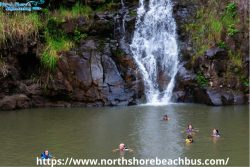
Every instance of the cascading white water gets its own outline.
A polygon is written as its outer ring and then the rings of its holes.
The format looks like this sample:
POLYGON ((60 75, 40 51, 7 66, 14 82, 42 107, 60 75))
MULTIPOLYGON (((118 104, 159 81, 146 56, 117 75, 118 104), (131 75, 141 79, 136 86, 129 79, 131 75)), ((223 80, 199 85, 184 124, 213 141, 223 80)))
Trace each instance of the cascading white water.
POLYGON ((126 47, 125 35, 126 29, 125 25, 126 17, 128 13, 128 10, 126 6, 125 5, 124 0, 121 0, 122 12, 122 23, 120 32, 122 36, 120 40, 120 45, 122 49, 126 50, 127 46, 126 47))
POLYGON ((145 0, 140 0, 140 4, 137 10, 137 18, 136 27, 131 45, 130 46, 134 58, 143 76, 145 88, 145 92, 147 103, 152 104, 168 104, 171 98, 175 82, 175 78, 178 68, 178 49, 176 33, 176 24, 174 19, 172 15, 172 5, 171 0, 149 0, 148 4, 145 3, 145 0), (162 77, 169 81, 164 86, 160 85, 159 80, 162 80, 162 77))

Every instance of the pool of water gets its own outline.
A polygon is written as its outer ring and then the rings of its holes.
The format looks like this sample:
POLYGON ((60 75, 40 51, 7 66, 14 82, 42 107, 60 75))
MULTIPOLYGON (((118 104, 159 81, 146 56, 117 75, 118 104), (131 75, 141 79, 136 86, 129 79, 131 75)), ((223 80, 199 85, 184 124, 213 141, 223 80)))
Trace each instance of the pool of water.
POLYGON ((249 115, 248 106, 209 107, 209 106, 189 104, 174 104, 166 106, 140 106, 124 107, 102 108, 68 108, 32 109, 28 110, 0 112, 0 166, 10 165, 15 166, 19 165, 26 166, 36 165, 36 157, 39 156, 44 149, 49 149, 56 158, 74 157, 75 158, 119 158, 121 155, 117 152, 112 152, 121 142, 126 143, 128 147, 132 148, 135 152, 124 154, 125 158, 129 158, 133 157, 140 158, 175 158, 182 157, 207 159, 208 158, 230 158, 229 165, 234 166, 249 166, 249 115), (189 122, 200 131, 194 135, 194 143, 190 145, 186 145, 184 141, 186 136, 184 130, 189 122), (213 140, 210 136, 213 128, 218 128, 221 132, 221 138, 217 140, 213 140), (160 120, 163 114, 168 114, 171 119, 166 122, 160 120))

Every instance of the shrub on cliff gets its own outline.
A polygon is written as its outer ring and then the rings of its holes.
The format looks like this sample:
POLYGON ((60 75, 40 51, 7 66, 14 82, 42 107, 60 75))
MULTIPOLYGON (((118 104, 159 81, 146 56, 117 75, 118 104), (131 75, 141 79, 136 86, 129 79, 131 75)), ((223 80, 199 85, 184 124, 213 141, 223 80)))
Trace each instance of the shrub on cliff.
POLYGON ((46 45, 43 52, 41 56, 41 61, 43 65, 47 68, 52 71, 56 68, 57 62, 58 61, 60 52, 67 51, 73 46, 73 43, 69 40, 65 38, 61 38, 57 39, 52 38, 47 35, 45 35, 46 37, 46 45))
POLYGON ((235 2, 226 1, 222 2, 214 0, 209 0, 206 4, 202 4, 200 8, 197 10, 195 23, 190 23, 185 26, 187 32, 190 33, 196 52, 197 53, 193 56, 193 60, 200 56, 202 56, 206 50, 214 46, 222 46, 220 45, 226 46, 225 42, 224 42, 226 38, 234 36, 238 32, 237 25, 241 22, 237 14, 237 6, 235 2))
POLYGON ((17 41, 25 42, 26 41, 30 38, 32 37, 33 38, 37 37, 39 30, 42 26, 42 22, 40 20, 39 16, 36 12, 22 13, 24 12, 4 13, 1 9, 0 11, 0 21, 1 19, 0 26, 0 43, 3 44, 8 41, 12 43, 14 43, 17 41))
POLYGON ((196 80, 198 84, 200 87, 204 87, 208 86, 208 80, 207 79, 202 72, 198 72, 197 77, 196 75, 196 80))

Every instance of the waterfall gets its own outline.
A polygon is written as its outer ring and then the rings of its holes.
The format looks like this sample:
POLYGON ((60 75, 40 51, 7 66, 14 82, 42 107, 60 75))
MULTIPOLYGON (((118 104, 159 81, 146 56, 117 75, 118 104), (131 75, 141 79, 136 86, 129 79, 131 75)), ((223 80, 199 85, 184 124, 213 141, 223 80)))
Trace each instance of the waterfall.
POLYGON ((137 10, 137 20, 134 34, 130 48, 132 52, 134 58, 142 74, 144 80, 145 92, 147 103, 152 104, 167 104, 170 102, 175 82, 175 77, 178 70, 178 51, 176 31, 176 24, 174 19, 172 15, 172 5, 171 0, 151 0, 144 2, 146 0, 140 0, 138 9, 137 10))
POLYGON ((126 6, 125 5, 124 0, 121 0, 121 2, 122 10, 121 8, 122 14, 122 20, 120 33, 122 36, 120 40, 120 45, 123 50, 127 50, 127 47, 125 37, 126 29, 125 25, 126 19, 128 12, 128 10, 126 6))

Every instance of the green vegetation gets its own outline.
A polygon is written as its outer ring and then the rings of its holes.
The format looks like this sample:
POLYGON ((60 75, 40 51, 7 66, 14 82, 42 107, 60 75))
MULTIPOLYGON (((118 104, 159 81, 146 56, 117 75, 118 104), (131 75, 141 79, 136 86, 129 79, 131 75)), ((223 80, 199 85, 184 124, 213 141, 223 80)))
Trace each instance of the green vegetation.
POLYGON ((233 36, 240 31, 234 27, 236 26, 232 24, 233 25, 229 25, 227 29, 227 33, 229 36, 233 36))
POLYGON ((234 66, 238 68, 242 68, 242 61, 240 52, 234 52, 230 50, 228 54, 229 54, 229 59, 230 57, 231 62, 233 65, 234 66))
POLYGON ((242 81, 243 86, 248 87, 249 87, 249 80, 246 78, 245 77, 242 81))
POLYGON ((120 57, 124 56, 125 54, 123 50, 119 49, 118 48, 115 54, 115 56, 120 57))
POLYGON ((233 36, 240 31, 236 28, 237 23, 239 23, 239 18, 237 16, 237 6, 235 2, 230 2, 232 3, 229 3, 226 7, 225 11, 222 17, 222 21, 227 31, 227 35, 229 36, 233 36))
POLYGON ((249 94, 249 85, 250 87, 249 82, 249 78, 247 77, 240 77, 240 81, 242 86, 243 86, 243 92, 247 94, 248 92, 249 94))
POLYGON ((24 13, 18 12, 5 14, 1 9, 0 12, 0 21, 1 19, 0 26, 0 42, 1 44, 5 43, 7 39, 14 43, 15 41, 20 40, 26 40, 33 35, 37 35, 39 30, 42 26, 42 22, 40 21, 39 16, 38 14, 34 12, 24 13))
POLYGON ((68 50, 73 46, 73 42, 69 40, 64 38, 54 39, 50 37, 46 34, 46 45, 44 50, 41 56, 41 60, 42 64, 50 70, 54 70, 56 66, 59 56, 58 57, 59 52, 67 51, 68 50))
POLYGON ((73 35, 66 34, 60 26, 65 20, 77 18, 81 16, 83 16, 88 19, 93 15, 93 11, 89 6, 81 4, 78 1, 71 9, 63 7, 61 7, 57 10, 53 12, 49 12, 46 10, 43 11, 46 16, 46 19, 47 25, 44 31, 45 46, 41 55, 41 61, 43 65, 51 71, 53 71, 55 68, 58 61, 60 52, 67 51, 74 46, 74 44, 87 37, 87 34, 80 31, 76 28, 73 35))
POLYGON ((9 71, 8 70, 6 63, 3 61, 2 56, 0 56, 0 72, 3 77, 7 76, 9 71))
POLYGON ((85 33, 83 33, 77 29, 75 29, 73 39, 75 42, 79 42, 84 39, 86 39, 88 35, 85 33))
POLYGON ((93 11, 92 8, 88 6, 84 6, 79 3, 75 3, 77 4, 72 7, 72 12, 71 10, 72 14, 72 15, 75 19, 75 17, 84 16, 89 17, 92 13, 93 15, 93 11))
POLYGON ((93 13, 93 12, 92 8, 86 5, 82 5, 81 3, 77 2, 71 9, 63 7, 62 6, 52 14, 52 16, 62 21, 62 22, 66 19, 72 19, 77 18, 81 16, 83 16, 89 19, 93 13))
POLYGON ((129 15, 135 17, 133 16, 137 16, 137 12, 135 11, 131 11, 130 10, 129 15))
POLYGON ((225 34, 229 37, 231 37, 238 33, 237 25, 240 21, 237 15, 237 6, 235 2, 231 2, 227 3, 228 1, 223 2, 219 2, 215 0, 211 0, 207 2, 207 6, 203 6, 197 11, 196 15, 196 19, 195 23, 191 23, 186 25, 185 26, 186 31, 191 34, 192 41, 195 47, 196 53, 193 57, 193 62, 198 57, 203 55, 206 50, 214 46, 217 46, 221 48, 226 48, 226 45, 224 41, 226 37, 222 36, 225 34), (220 8, 223 12, 219 11, 220 8), (224 9, 223 7, 224 4, 224 9))
POLYGON ((219 48, 226 49, 227 49, 227 47, 224 41, 219 41, 221 42, 217 42, 219 43, 217 44, 219 48))
MULTIPOLYGON (((68 33, 64 32, 62 25, 68 20, 72 19, 76 19, 82 16, 88 19, 92 19, 94 12, 92 8, 88 6, 87 0, 81 4, 79 0, 74 6, 68 7, 62 6, 52 11, 48 9, 44 9, 40 12, 21 12, 5 13, 0 9, 0 45, 12 43, 14 46, 16 41, 24 43, 31 39, 36 40, 36 38, 40 38, 43 44, 38 46, 42 48, 40 48, 41 62, 43 66, 51 71, 55 68, 61 52, 66 51, 73 47, 74 44, 79 42, 87 38, 88 36, 85 32, 77 27, 72 32, 68 33)), ((105 1, 103 0, 103 5, 96 10, 107 11, 105 10, 111 11, 119 7, 120 0, 109 0, 105 1)))
POLYGON ((108 3, 106 3, 98 7, 95 11, 97 12, 110 11, 114 11, 117 7, 117 3, 115 3, 112 1, 108 3))
POLYGON ((57 18, 51 18, 47 20, 47 25, 44 31, 44 36, 45 45, 42 52, 41 57, 41 62, 43 65, 45 67, 51 71, 53 71, 55 68, 57 64, 57 62, 59 58, 58 54, 61 52, 69 50, 75 44, 69 38, 63 31, 63 30, 59 28, 61 23, 59 22, 57 18))
POLYGON ((198 83, 200 87, 206 87, 208 85, 208 81, 204 75, 203 73, 199 72, 198 73, 196 77, 197 83, 198 83))
MULTIPOLYGON (((186 33, 189 33, 193 43, 193 47, 195 50, 195 54, 192 58, 192 64, 199 56, 203 56, 206 50, 213 47, 217 47, 222 48, 226 50, 228 54, 228 60, 226 60, 228 68, 220 76, 224 83, 231 83, 233 79, 236 83, 240 83, 247 92, 249 86, 248 77, 246 77, 245 66, 243 59, 244 54, 240 47, 235 45, 237 43, 238 45, 243 42, 236 41, 236 35, 242 30, 241 26, 242 27, 249 22, 241 23, 245 21, 243 17, 240 13, 237 13, 237 5, 236 1, 231 0, 219 1, 214 0, 210 0, 206 2, 199 2, 201 7, 197 10, 195 22, 192 22, 184 26, 186 33)), ((202 87, 208 86, 208 81, 202 72, 198 72, 196 79, 198 84, 202 87)), ((240 89, 239 87, 236 89, 240 89)))

